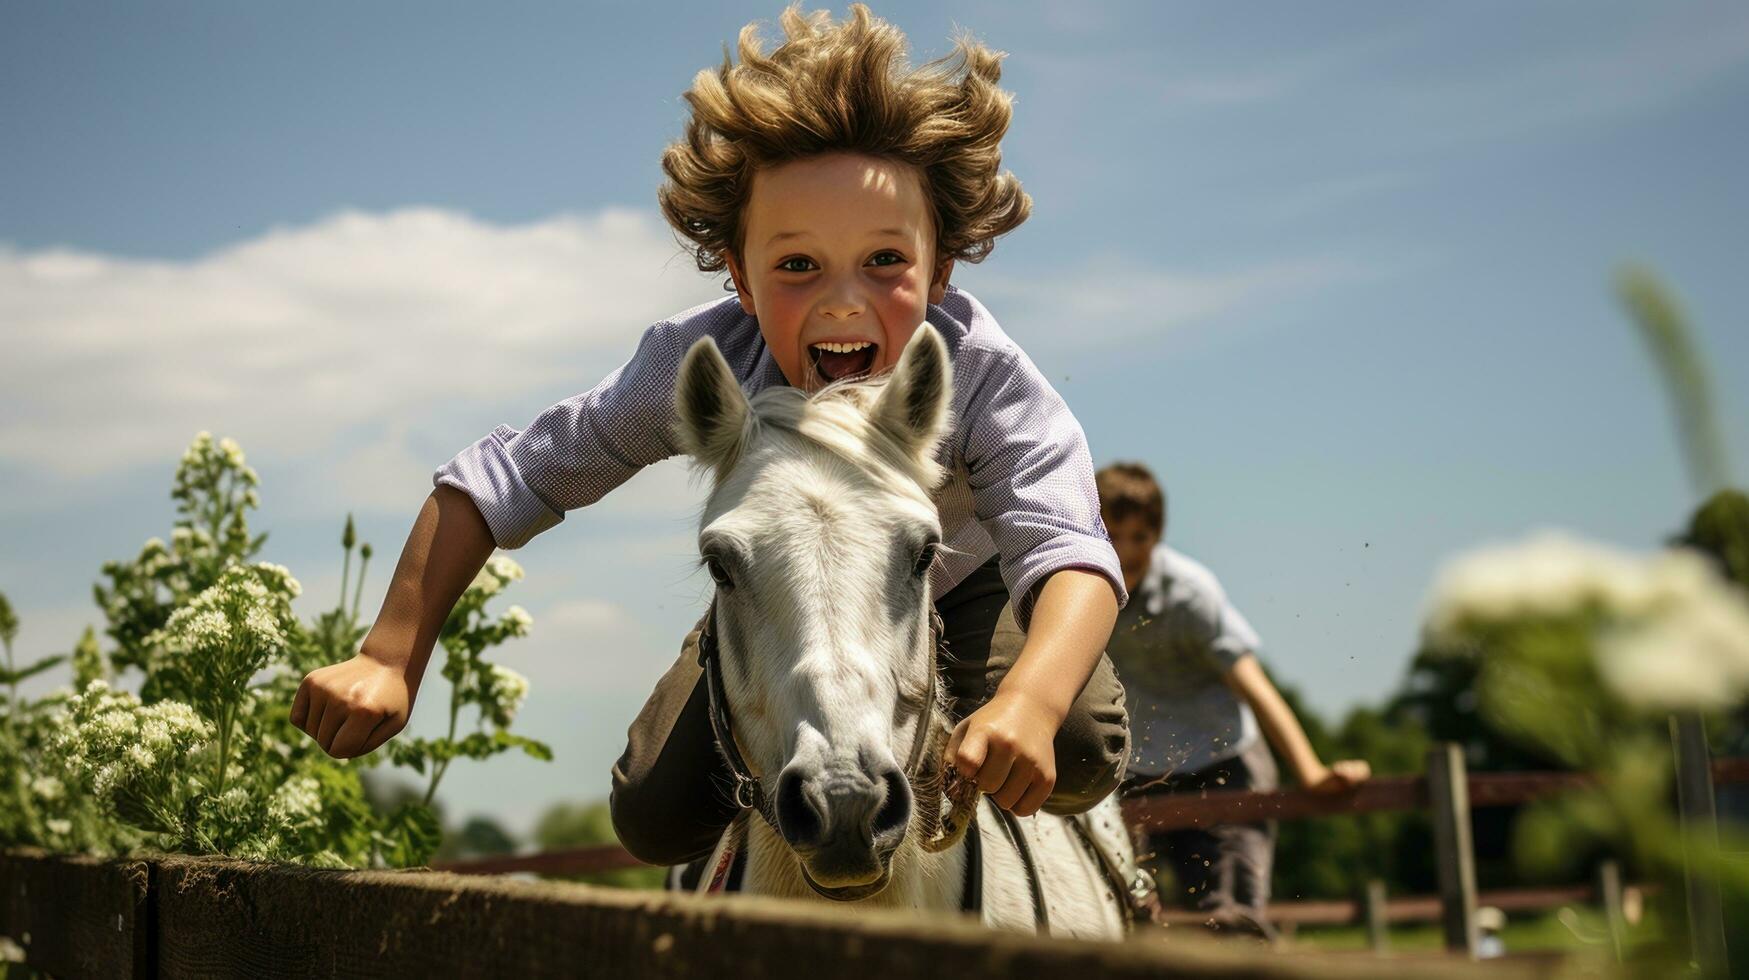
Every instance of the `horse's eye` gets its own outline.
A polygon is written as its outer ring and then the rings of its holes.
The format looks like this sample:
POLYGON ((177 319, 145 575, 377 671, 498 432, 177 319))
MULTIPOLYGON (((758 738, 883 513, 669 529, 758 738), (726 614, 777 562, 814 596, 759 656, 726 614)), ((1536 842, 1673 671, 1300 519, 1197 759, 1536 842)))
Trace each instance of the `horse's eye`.
POLYGON ((922 578, 929 572, 940 546, 939 542, 929 542, 921 549, 914 561, 912 572, 914 578, 922 578))
POLYGON ((712 578, 719 588, 726 589, 732 587, 733 582, 719 560, 714 556, 706 556, 706 564, 712 578))

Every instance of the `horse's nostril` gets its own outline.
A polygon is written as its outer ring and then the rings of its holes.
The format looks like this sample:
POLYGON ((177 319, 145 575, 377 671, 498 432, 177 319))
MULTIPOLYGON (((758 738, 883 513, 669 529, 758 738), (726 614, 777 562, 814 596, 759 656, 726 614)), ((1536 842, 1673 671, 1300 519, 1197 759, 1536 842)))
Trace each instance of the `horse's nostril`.
POLYGON ((798 848, 817 846, 823 837, 823 820, 804 792, 804 780, 800 772, 791 769, 784 772, 780 778, 776 801, 777 820, 780 832, 790 846, 798 848))
POLYGON ((885 798, 873 821, 872 830, 873 841, 877 848, 896 845, 908 826, 912 811, 912 795, 908 782, 898 770, 889 770, 884 774, 885 798))

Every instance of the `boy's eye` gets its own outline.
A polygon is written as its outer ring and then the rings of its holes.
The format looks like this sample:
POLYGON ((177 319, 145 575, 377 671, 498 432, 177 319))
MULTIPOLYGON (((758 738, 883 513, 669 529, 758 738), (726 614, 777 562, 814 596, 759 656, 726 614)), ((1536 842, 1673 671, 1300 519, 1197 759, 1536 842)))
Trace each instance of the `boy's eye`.
POLYGON ((791 272, 809 272, 813 262, 805 257, 796 256, 784 260, 777 265, 779 270, 791 272))
POLYGON ((878 266, 898 264, 905 261, 904 257, 898 253, 889 251, 885 251, 877 254, 871 258, 870 263, 878 266))

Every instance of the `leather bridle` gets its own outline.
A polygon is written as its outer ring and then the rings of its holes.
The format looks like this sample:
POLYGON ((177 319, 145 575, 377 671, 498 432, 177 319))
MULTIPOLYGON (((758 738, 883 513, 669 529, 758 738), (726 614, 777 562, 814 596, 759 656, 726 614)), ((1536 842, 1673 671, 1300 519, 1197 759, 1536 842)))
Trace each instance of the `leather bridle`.
MULTIPOLYGON (((960 779, 930 747, 940 741, 946 730, 936 723, 941 709, 935 658, 942 644, 943 622, 937 610, 929 606, 930 652, 927 692, 903 774, 910 786, 919 814, 932 824, 921 843, 925 850, 941 852, 961 840, 975 813, 976 784, 960 779), (948 806, 942 806, 941 796, 946 795, 948 806)), ((773 803, 740 752, 735 736, 722 673, 720 652, 716 637, 716 605, 714 597, 699 630, 698 659, 706 680, 710 723, 733 782, 731 799, 740 809, 757 811, 770 827, 782 835, 773 803)), ((886 875, 870 885, 851 889, 830 889, 817 884, 803 872, 813 889, 830 899, 851 900, 872 894, 886 885, 886 875)))

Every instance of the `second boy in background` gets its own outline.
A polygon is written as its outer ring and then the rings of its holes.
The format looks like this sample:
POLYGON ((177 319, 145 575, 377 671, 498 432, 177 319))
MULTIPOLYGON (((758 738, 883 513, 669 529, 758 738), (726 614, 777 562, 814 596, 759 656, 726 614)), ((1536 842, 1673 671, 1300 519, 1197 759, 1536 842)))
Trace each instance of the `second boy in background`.
MULTIPOLYGON (((1133 750, 1125 792, 1134 795, 1226 789, 1274 790, 1279 783, 1270 745, 1288 762, 1301 786, 1321 791, 1340 791, 1370 777, 1370 767, 1361 759, 1322 764, 1301 725, 1257 661, 1260 638, 1227 597, 1212 571, 1164 544, 1165 492, 1146 467, 1136 463, 1113 463, 1096 474, 1102 514, 1118 555, 1131 601, 1120 613, 1107 651, 1128 694, 1133 750)), ((1275 837, 1274 820, 1154 833, 1141 854, 1177 880, 1171 891, 1207 914, 1210 927, 1272 937, 1267 914, 1275 837)))

